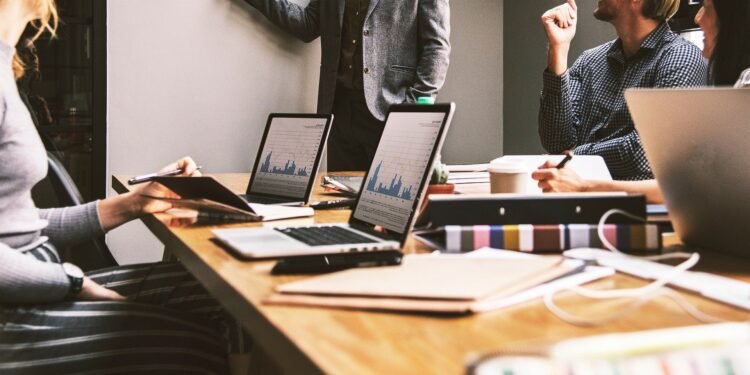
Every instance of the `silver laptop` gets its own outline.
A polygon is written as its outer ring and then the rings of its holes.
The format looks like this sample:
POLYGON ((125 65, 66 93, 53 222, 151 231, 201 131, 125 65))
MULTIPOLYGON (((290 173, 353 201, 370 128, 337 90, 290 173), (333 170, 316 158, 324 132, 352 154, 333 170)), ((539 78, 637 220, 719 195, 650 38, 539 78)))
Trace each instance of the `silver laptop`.
POLYGON ((750 227, 750 89, 713 88, 698 89, 641 89, 629 90, 624 94, 647 155, 664 196, 666 205, 677 234, 687 246, 700 249, 725 252, 750 257, 750 244, 747 240, 747 234, 750 227))
POLYGON ((185 199, 207 199, 243 210, 251 210, 249 203, 276 205, 300 206, 309 202, 316 179, 317 173, 332 124, 333 116, 316 114, 281 114, 275 113, 269 115, 247 189, 246 194, 238 195, 211 177, 156 177, 155 181, 165 186, 185 199))
POLYGON ((249 203, 292 205, 302 205, 308 202, 315 184, 317 173, 333 119, 333 115, 307 114, 275 114, 270 114, 255 161, 246 193, 239 196, 249 203))
POLYGON ((441 148, 456 106, 452 103, 427 106, 407 105, 392 106, 385 123, 385 127, 372 164, 365 176, 364 183, 348 223, 339 225, 320 225, 254 228, 217 229, 212 231, 216 239, 236 252, 239 256, 247 258, 270 258, 348 252, 391 250, 402 248, 413 226, 416 211, 427 186, 433 164, 441 148))

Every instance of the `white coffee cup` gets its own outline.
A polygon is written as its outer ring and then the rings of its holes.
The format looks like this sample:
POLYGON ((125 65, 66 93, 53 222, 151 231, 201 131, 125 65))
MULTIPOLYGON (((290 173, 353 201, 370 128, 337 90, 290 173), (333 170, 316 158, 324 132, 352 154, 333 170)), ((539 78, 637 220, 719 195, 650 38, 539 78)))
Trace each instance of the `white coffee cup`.
POLYGON ((488 167, 490 178, 490 188, 492 194, 501 193, 526 193, 528 182, 530 178, 530 172, 523 162, 504 160, 491 163, 488 167))

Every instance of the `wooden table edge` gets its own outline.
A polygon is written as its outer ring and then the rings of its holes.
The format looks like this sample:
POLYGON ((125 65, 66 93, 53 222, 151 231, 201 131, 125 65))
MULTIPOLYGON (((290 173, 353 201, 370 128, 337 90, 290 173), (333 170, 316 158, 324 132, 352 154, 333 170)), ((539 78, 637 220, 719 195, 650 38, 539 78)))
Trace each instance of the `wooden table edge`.
MULTIPOLYGON (((277 328, 251 303, 238 291, 214 272, 172 232, 166 229, 164 225, 153 215, 148 215, 141 218, 142 221, 163 244, 179 258, 184 266, 223 307, 234 317, 243 316, 243 319, 234 318, 243 325, 251 334, 254 341, 251 345, 258 345, 262 348, 264 353, 272 358, 275 364, 281 367, 285 373, 325 373, 305 353, 277 328), (232 295, 224 295, 228 290, 232 295), (249 320, 252 323, 241 323, 249 320)), ((112 176, 112 189, 119 194, 130 191, 116 176, 112 176)))

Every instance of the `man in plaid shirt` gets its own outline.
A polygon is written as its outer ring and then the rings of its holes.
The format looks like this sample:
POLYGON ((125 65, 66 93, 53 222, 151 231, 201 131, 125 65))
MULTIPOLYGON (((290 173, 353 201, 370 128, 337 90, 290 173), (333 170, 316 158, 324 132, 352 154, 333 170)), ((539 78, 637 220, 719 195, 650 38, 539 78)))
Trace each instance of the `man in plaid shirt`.
POLYGON ((707 63, 698 48, 670 31, 666 21, 675 14, 679 6, 679 0, 600 0, 594 15, 597 19, 611 23, 616 29, 619 39, 587 51, 568 69, 568 53, 575 34, 578 14, 575 0, 567 0, 567 3, 547 11, 541 18, 549 40, 548 55, 548 66, 544 73, 544 82, 539 115, 539 132, 543 146, 549 153, 561 153, 570 149, 574 154, 603 156, 615 180, 637 180, 652 179, 653 175, 624 99, 624 90, 633 87, 673 87, 706 85, 707 63))

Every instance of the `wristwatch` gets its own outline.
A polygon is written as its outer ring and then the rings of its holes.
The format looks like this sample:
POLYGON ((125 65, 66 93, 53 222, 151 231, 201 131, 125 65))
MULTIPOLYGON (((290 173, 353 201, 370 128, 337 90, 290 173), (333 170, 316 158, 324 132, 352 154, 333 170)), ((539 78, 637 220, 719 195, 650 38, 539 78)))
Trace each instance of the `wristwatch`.
POLYGON ((70 282, 70 288, 68 293, 68 297, 72 297, 77 295, 81 292, 84 278, 84 274, 82 270, 77 266, 73 264, 69 263, 63 263, 62 265, 63 269, 67 276, 70 282))

